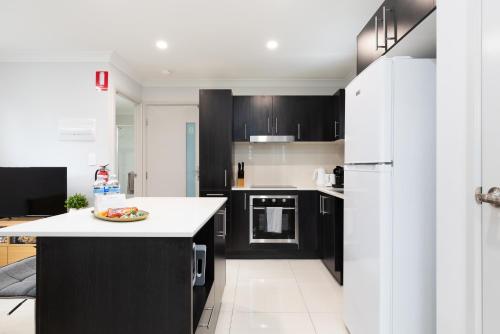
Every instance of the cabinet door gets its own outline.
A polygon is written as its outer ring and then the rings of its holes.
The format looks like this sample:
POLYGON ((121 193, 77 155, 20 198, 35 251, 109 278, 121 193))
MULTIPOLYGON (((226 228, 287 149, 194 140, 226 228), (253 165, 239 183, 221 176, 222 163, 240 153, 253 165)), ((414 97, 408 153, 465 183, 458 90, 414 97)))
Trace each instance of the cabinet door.
POLYGON ((402 38, 423 20, 428 14, 432 12, 435 7, 435 0, 388 0, 386 4, 390 11, 386 14, 389 20, 394 20, 396 27, 396 34, 398 40, 402 38))
POLYGON ((249 96, 245 101, 246 104, 249 110, 249 125, 247 126, 248 136, 255 135, 271 135, 272 125, 272 112, 273 100, 272 96, 249 96))
POLYGON ((301 250, 319 255, 320 247, 319 237, 320 233, 318 221, 319 218, 318 213, 318 208, 317 191, 299 191, 299 237, 301 250))
POLYGON ((252 109, 252 101, 253 97, 249 96, 233 96, 233 141, 243 142, 249 140, 250 117, 252 109))
POLYGON ((301 121, 304 125, 301 129, 302 130, 301 141, 311 141, 315 142, 334 141, 334 98, 331 96, 310 96, 305 98, 305 103, 300 107, 302 108, 300 117, 301 121))
POLYGON ((227 217, 226 213, 228 210, 224 206, 214 217, 214 290, 215 304, 219 309, 226 282, 226 231, 227 217))
POLYGON ((249 238, 249 197, 247 192, 243 191, 231 191, 231 233, 228 240, 228 246, 231 251, 242 251, 250 249, 249 238))
POLYGON ((226 242, 228 245, 232 229, 231 209, 231 192, 229 191, 205 191, 201 190, 200 193, 200 197, 206 197, 211 198, 224 197, 228 199, 225 206, 226 206, 226 238, 226 242))
POLYGON ((232 131, 233 125, 232 116, 233 112, 232 108, 233 100, 231 90, 200 90, 199 112, 200 112, 199 146, 200 164, 200 190, 230 190, 232 183, 232 131))
POLYGON ((328 196, 324 198, 323 204, 324 220, 323 222, 324 226, 324 252, 325 252, 323 261, 333 276, 335 264, 334 253, 334 211, 333 198, 328 196))
POLYGON ((334 128, 333 126, 334 135, 333 133, 334 140, 345 139, 345 90, 341 88, 334 96, 334 128))
POLYGON ((386 52, 385 39, 383 27, 383 8, 381 7, 370 20, 357 37, 357 73, 360 73, 374 61, 384 54, 386 52))
POLYGON ((333 216, 333 233, 334 245, 333 249, 334 255, 334 265, 333 263, 334 276, 338 282, 342 285, 343 283, 343 250, 344 244, 343 227, 344 223, 343 216, 343 199, 337 198, 333 198, 334 211, 333 216))
POLYGON ((296 140, 300 141, 302 136, 301 129, 302 124, 305 122, 304 114, 305 106, 307 102, 307 97, 301 96, 274 96, 273 99, 272 128, 272 135, 289 136, 295 136, 296 140))

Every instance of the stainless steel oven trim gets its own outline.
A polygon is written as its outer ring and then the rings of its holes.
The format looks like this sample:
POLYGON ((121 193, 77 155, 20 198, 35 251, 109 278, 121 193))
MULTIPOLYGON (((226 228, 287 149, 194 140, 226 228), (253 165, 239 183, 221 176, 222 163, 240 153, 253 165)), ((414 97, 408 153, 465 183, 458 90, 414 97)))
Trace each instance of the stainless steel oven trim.
POLYGON ((251 195, 249 198, 249 236, 249 243, 252 244, 266 243, 271 244, 297 244, 299 247, 299 216, 298 199, 298 195, 251 195), (295 209, 295 239, 253 239, 253 212, 254 210, 253 199, 295 199, 295 208, 285 208, 288 209, 295 209))

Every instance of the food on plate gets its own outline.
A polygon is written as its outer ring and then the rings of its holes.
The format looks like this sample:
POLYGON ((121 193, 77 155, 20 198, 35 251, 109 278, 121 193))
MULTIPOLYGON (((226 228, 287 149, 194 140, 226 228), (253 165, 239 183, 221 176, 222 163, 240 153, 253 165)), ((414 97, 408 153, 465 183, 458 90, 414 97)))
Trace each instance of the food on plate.
POLYGON ((141 211, 136 207, 127 207, 125 208, 115 208, 113 209, 111 208, 105 211, 100 211, 99 214, 100 216, 110 218, 126 219, 142 217, 146 214, 142 211, 141 211))

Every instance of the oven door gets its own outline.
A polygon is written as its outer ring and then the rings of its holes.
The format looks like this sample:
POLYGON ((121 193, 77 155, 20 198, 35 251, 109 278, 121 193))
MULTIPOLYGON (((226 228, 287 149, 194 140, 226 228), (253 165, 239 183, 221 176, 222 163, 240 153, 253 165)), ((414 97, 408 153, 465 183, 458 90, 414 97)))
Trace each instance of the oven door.
POLYGON ((250 244, 261 243, 281 243, 298 244, 299 237, 298 232, 298 196, 250 196, 250 244), (278 208, 278 212, 273 212, 267 208, 278 208), (281 212, 280 216, 275 216, 281 212), (272 219, 278 219, 275 221, 272 219))

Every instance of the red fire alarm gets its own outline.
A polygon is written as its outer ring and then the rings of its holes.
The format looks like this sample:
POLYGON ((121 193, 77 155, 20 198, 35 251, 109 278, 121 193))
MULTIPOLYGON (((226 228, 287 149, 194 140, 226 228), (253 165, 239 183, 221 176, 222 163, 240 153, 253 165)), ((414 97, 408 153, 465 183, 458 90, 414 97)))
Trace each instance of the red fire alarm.
POLYGON ((108 71, 96 71, 96 75, 95 79, 96 89, 100 91, 107 91, 108 89, 108 71))

